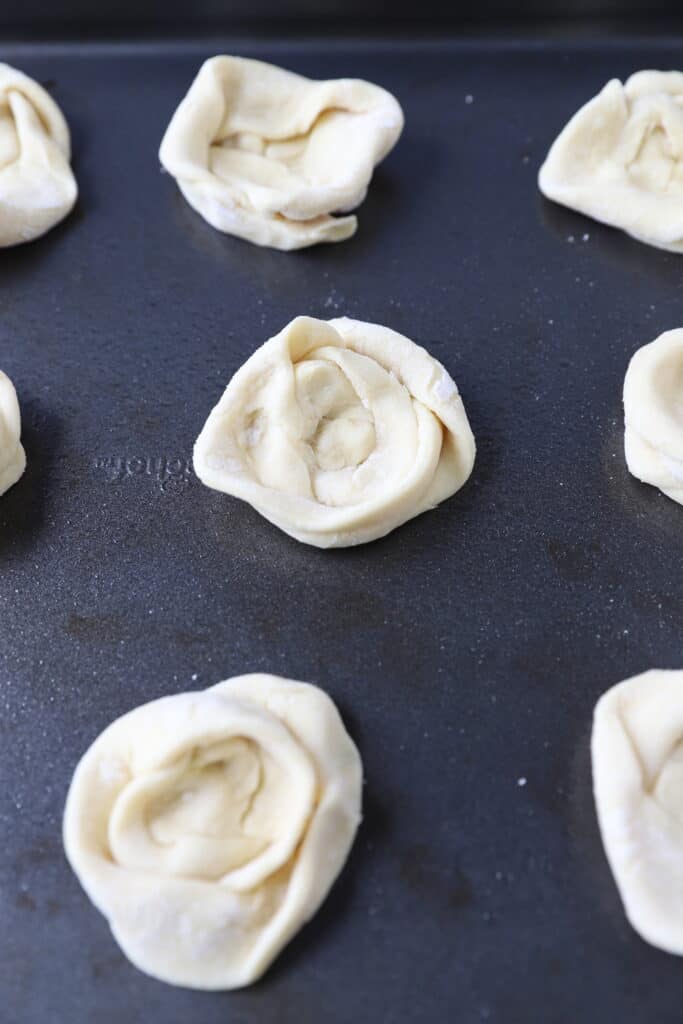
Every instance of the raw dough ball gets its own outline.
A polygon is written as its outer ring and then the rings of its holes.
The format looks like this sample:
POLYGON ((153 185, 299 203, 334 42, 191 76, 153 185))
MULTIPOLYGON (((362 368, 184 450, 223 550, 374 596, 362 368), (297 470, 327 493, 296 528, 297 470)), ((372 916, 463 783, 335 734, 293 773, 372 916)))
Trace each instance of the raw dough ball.
POLYGON ((21 428, 20 408, 12 381, 0 370, 0 496, 22 477, 26 464, 26 459, 24 450, 20 442, 21 428))
POLYGON ((91 900, 106 917, 123 952, 141 970, 164 981, 199 989, 231 989, 253 983, 321 904, 345 862, 360 821, 362 774, 361 760, 331 700, 316 687, 266 674, 238 676, 204 691, 165 697, 139 707, 118 719, 99 736, 78 764, 69 792, 64 819, 64 843, 68 859, 91 900))
POLYGON ((345 318, 323 321, 300 316, 257 350, 233 377, 198 438, 194 451, 194 469, 204 484, 246 500, 264 516, 294 538, 319 547, 348 546, 374 540, 456 492, 470 476, 475 456, 475 443, 457 387, 442 365, 422 348, 388 328, 345 318))
POLYGON ((19 71, 6 64, 0 64, 0 248, 32 240, 48 231, 68 214, 76 201, 77 187, 70 166, 70 140, 68 126, 58 106, 40 85, 19 71))
POLYGON ((403 113, 397 101, 386 91, 365 81, 348 79, 315 81, 263 62, 220 55, 205 62, 172 119, 161 144, 160 161, 174 177, 187 201, 215 228, 261 245, 286 250, 346 239, 356 232, 356 216, 331 216, 339 211, 347 214, 364 200, 374 168, 396 144, 403 128, 403 113))
POLYGON ((676 329, 664 333, 653 342, 639 349, 630 362, 624 383, 625 447, 627 464, 631 473, 641 480, 657 487, 674 500, 683 504, 683 329, 676 329))
POLYGON ((593 779, 598 818, 606 853, 630 923, 645 940, 672 953, 683 954, 683 671, 651 670, 614 686, 601 697, 595 710, 592 740, 593 779))
POLYGON ((625 84, 613 79, 570 120, 553 145, 539 173, 539 188, 548 198, 610 225, 620 228, 639 240, 660 248, 683 253, 683 72, 641 71, 631 76, 625 84))

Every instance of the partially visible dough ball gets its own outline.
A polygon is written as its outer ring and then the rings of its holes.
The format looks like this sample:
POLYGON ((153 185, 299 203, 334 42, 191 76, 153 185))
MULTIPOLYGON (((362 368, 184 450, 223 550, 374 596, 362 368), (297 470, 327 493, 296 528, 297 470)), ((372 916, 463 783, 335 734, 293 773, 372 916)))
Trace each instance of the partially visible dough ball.
POLYGON ((539 188, 548 198, 612 226, 622 229, 640 241, 674 252, 683 252, 683 72, 640 71, 623 83, 614 79, 574 115, 553 144, 539 173, 539 188))
POLYGON ((375 167, 395 145, 403 129, 403 112, 392 94, 366 81, 351 79, 315 81, 260 61, 219 55, 205 62, 170 122, 160 147, 160 160, 165 169, 174 176, 185 198, 214 228, 264 246, 287 250, 346 239, 356 231, 357 217, 349 215, 364 199, 375 167))
POLYGON ((46 91, 35 81, 6 64, 0 64, 0 248, 32 240, 44 234, 68 215, 77 199, 77 187, 70 165, 70 138, 67 124, 59 108, 46 91))
POLYGON ((194 451, 195 472, 206 485, 246 500, 270 521, 298 540, 323 548, 361 544, 382 536, 456 492, 470 476, 475 456, 475 443, 457 386, 441 364, 415 343, 386 327, 345 318, 325 321, 300 316, 259 348, 233 377, 198 438, 194 451))
POLYGON ((593 781, 598 818, 605 850, 630 923, 646 941, 669 952, 683 955, 683 671, 651 670, 612 687, 599 700, 595 710, 592 739, 593 781))
POLYGON ((270 675, 256 674, 236 677, 204 691, 165 697, 139 707, 118 719, 97 738, 78 765, 68 795, 64 818, 64 842, 68 859, 91 900, 106 917, 123 952, 141 970, 168 983, 200 989, 233 989, 256 981, 289 940, 318 909, 344 864, 361 818, 362 767, 360 757, 331 699, 316 687, 270 675))
POLYGON ((23 474, 26 464, 25 453, 20 441, 21 431, 21 421, 19 404, 14 386, 8 377, 0 370, 0 495, 6 492, 23 474))
POLYGON ((683 329, 676 329, 664 333, 651 343, 638 350, 629 364, 624 385, 625 437, 625 453, 630 472, 639 479, 657 487, 675 501, 683 505, 683 329))

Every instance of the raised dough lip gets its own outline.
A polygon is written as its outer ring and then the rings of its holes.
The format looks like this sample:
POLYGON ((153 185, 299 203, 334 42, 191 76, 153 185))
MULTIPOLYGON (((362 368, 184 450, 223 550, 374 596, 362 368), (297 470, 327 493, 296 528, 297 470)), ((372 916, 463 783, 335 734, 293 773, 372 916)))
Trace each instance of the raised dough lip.
MULTIPOLYGON (((206 79, 217 85, 216 77, 227 70, 239 70, 240 66, 264 72, 270 75, 274 73, 283 81, 317 88, 325 97, 326 91, 333 90, 332 96, 353 86, 362 89, 368 102, 368 109, 357 113, 371 114, 384 122, 384 127, 390 127, 395 136, 392 142, 386 141, 384 146, 376 150, 377 163, 386 155, 398 139, 404 124, 403 111, 395 97, 382 87, 362 79, 343 78, 337 79, 311 79, 292 71, 260 60, 226 55, 217 55, 204 62, 171 120, 160 145, 159 158, 163 166, 174 176, 188 177, 192 180, 213 180, 215 176, 208 171, 205 164, 190 156, 177 138, 177 123, 183 120, 188 108, 192 109, 195 103, 192 91, 194 86, 206 79)), ((299 134, 306 133, 320 114, 317 106, 311 105, 314 113, 297 126, 299 134)), ((292 135, 291 129, 275 136, 277 141, 284 141, 292 135)), ((323 105, 323 109, 341 109, 341 102, 338 98, 331 108, 323 105)))
POLYGON ((277 218, 264 218, 252 210, 233 202, 229 202, 212 187, 200 201, 197 196, 197 190, 187 186, 180 180, 179 188, 190 206, 200 214, 214 228, 263 246, 273 246, 285 251, 323 242, 331 242, 343 240, 352 236, 357 229, 357 218, 353 215, 316 218, 310 221, 282 221, 277 218))

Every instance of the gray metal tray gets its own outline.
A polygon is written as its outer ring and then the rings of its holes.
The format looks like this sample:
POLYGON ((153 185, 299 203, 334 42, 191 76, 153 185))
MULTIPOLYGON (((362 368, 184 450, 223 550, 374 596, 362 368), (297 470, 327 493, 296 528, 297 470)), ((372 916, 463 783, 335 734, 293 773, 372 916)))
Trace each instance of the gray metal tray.
POLYGON ((208 45, 14 47, 3 56, 47 84, 71 122, 81 198, 75 214, 41 241, 0 254, 0 366, 14 378, 23 406, 28 473, 0 502, 1 887, 0 1020, 5 1024, 114 1024, 124 1020, 187 1024, 499 1021, 503 1024, 601 1022, 681 1024, 681 962, 646 946, 628 927, 602 851, 592 803, 588 743, 593 702, 606 687, 649 666, 683 666, 683 509, 628 476, 622 455, 621 386, 634 349, 683 321, 683 262, 542 200, 535 173, 551 141, 570 115, 608 79, 644 67, 680 67, 680 42, 616 43, 251 43, 217 40, 208 45), (366 772, 365 819, 348 865, 327 902, 259 984, 244 992, 208 995, 170 988, 129 966, 63 860, 60 817, 72 769, 88 745, 114 717, 144 701, 255 669, 316 681, 333 696, 362 751, 366 772), (480 449, 473 478, 455 498, 368 547, 327 553, 292 542, 245 505, 199 485, 189 467, 192 443, 226 382, 253 349, 300 312, 323 317, 345 314, 389 325, 428 347, 449 368, 461 388, 480 449), (362 75, 394 91, 406 110, 406 134, 374 179, 354 240, 291 255, 264 250, 216 233, 191 210, 156 161, 162 132, 203 57, 220 52, 247 53, 317 77, 362 75))

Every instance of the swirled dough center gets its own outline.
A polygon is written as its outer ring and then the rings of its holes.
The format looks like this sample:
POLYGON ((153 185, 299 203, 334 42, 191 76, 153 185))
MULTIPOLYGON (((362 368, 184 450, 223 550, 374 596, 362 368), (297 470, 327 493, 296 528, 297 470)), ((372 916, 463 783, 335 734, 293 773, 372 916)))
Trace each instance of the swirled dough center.
POLYGON ((177 695, 142 706, 115 722, 98 738, 79 764, 69 794, 64 822, 66 854, 92 899, 109 919, 116 938, 130 959, 144 970, 169 982, 203 988, 233 988, 257 979, 297 929, 315 912, 344 863, 360 818, 361 761, 331 701, 317 688, 272 676, 254 675, 230 680, 202 693, 177 695))
POLYGON ((360 478, 356 471, 376 448, 375 418, 334 358, 326 359, 324 350, 318 350, 315 358, 304 360, 295 366, 293 396, 298 408, 298 431, 290 434, 290 457, 284 461, 273 458, 272 451, 279 443, 280 424, 269 417, 267 407, 260 407, 247 415, 242 433, 244 454, 249 460, 257 480, 264 486, 293 491, 329 506, 352 504, 361 499, 360 478))
POLYGON ((389 329, 345 318, 328 322, 299 317, 253 355, 230 383, 219 405, 212 413, 195 447, 195 469, 206 484, 243 497, 290 535, 322 547, 356 544, 378 537, 456 491, 469 476, 474 458, 474 442, 457 388, 442 366, 420 347, 389 329))
MULTIPOLYGON (((317 476, 322 473, 355 469, 368 458, 375 446, 376 438, 374 415, 365 406, 341 368, 325 360, 321 351, 318 358, 299 363, 294 370, 296 398, 303 415, 302 441, 306 447, 304 456, 309 466, 309 471, 317 476)), ((319 500, 323 500, 315 480, 312 488, 319 500)))
MULTIPOLYGON (((371 359, 353 352, 324 347, 315 350, 314 358, 304 359, 294 367, 292 426, 298 429, 288 431, 288 459, 273 458, 273 448, 278 446, 282 424, 276 421, 270 427, 266 410, 259 410, 254 421, 251 414, 244 434, 250 459, 259 482, 265 486, 300 495, 331 507, 353 506, 378 497, 389 481, 408 472, 415 455, 419 425, 411 396, 398 380, 371 359)), ((423 419, 429 423, 437 458, 441 442, 441 432, 436 419, 425 409, 423 419)))
POLYGON ((109 845, 118 864, 132 869, 147 870, 165 875, 215 880, 240 867, 259 854, 275 839, 273 805, 289 796, 276 764, 251 741, 233 739, 184 755, 168 767, 160 770, 130 791, 124 790, 113 809, 109 832, 109 845))

